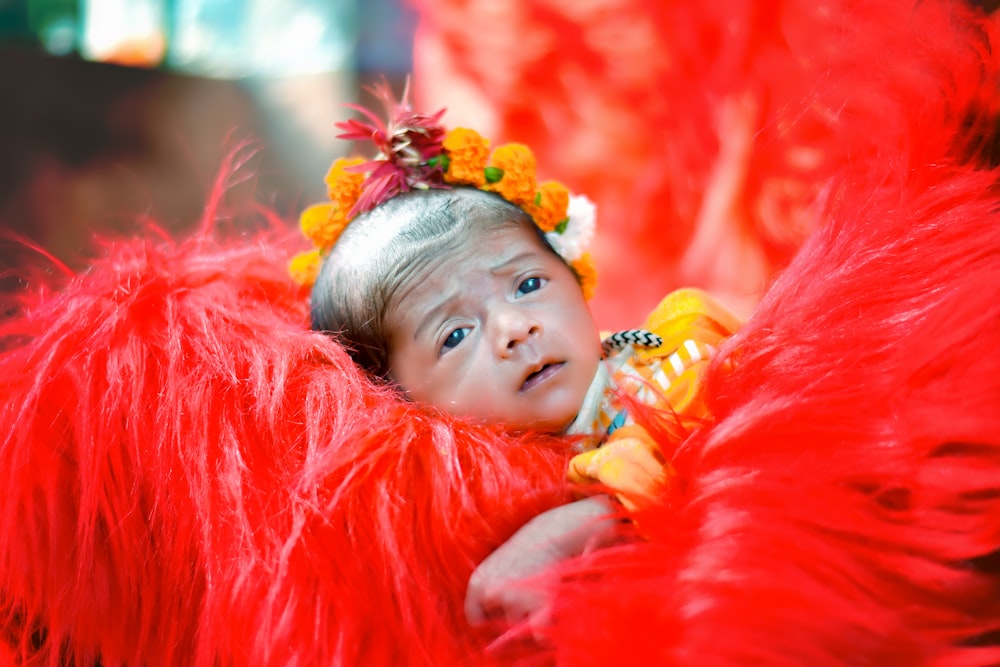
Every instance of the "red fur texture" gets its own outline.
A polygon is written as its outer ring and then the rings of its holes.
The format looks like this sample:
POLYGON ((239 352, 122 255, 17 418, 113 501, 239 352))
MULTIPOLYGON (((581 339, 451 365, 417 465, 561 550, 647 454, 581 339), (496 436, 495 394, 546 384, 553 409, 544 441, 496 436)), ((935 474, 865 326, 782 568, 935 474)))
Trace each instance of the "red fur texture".
MULTIPOLYGON (((685 100, 676 113, 657 106, 664 127, 647 128, 637 145, 670 137, 677 151, 627 153, 628 174, 648 173, 649 198, 601 201, 604 229, 618 230, 662 286, 677 278, 678 238, 691 240, 705 184, 718 183, 718 211, 736 211, 742 240, 781 247, 763 222, 815 229, 765 295, 743 330, 725 345, 707 388, 716 419, 667 454, 678 474, 667 494, 635 517, 644 539, 587 555, 539 584, 553 587, 552 621, 539 645, 471 630, 461 616, 465 585, 473 566, 528 517, 565 499, 566 442, 472 426, 400 400, 362 376, 333 341, 306 330, 306 295, 291 286, 285 267, 298 235, 266 222, 241 232, 216 221, 227 213, 220 185, 197 235, 177 242, 149 230, 109 244, 87 272, 61 279, 39 277, 0 329, 0 661, 29 665, 437 665, 525 663, 711 665, 983 665, 1000 663, 1000 409, 1000 182, 998 178, 998 24, 955 3, 876 3, 778 4, 771 10, 675 3, 622 4, 633 15, 649 12, 674 66, 638 72, 629 112, 647 121, 638 91, 658 85, 667 101, 685 100), (787 214, 754 218, 766 190, 786 186, 795 183, 787 214), (665 218, 689 225, 690 236, 665 234, 649 212, 661 203, 665 218), (788 158, 793 147, 809 147, 807 166, 788 158), (704 123, 716 100, 729 110, 704 123), (635 206, 642 235, 626 224, 635 206)), ((576 3, 576 15, 542 2, 524 4, 554 25, 566 25, 601 3, 576 3)), ((560 126, 586 110, 564 98, 560 126)), ((787 247, 768 261, 789 262, 787 247)), ((512 60, 508 76, 525 76, 512 60)))
POLYGON ((465 426, 404 402, 367 381, 331 339, 306 331, 306 298, 291 286, 285 266, 291 246, 272 231, 246 241, 200 236, 180 244, 140 239, 115 243, 92 269, 40 299, 3 327, 8 348, 0 359, 3 434, 0 438, 0 593, 5 647, 26 664, 104 664, 270 665, 454 663, 480 645, 474 635, 461 629, 462 595, 473 566, 528 517, 562 500, 566 445, 465 426))

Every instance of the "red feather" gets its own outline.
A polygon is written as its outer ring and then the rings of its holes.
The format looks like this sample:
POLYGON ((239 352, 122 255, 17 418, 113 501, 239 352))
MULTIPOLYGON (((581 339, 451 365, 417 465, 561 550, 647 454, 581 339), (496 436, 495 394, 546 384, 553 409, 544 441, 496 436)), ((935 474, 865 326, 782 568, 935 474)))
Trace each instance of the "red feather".
POLYGON ((439 123, 444 109, 430 115, 413 111, 408 100, 409 83, 400 101, 396 100, 388 83, 384 81, 367 89, 381 103, 386 117, 386 122, 362 105, 346 104, 371 120, 368 124, 353 118, 335 125, 344 132, 337 137, 347 140, 371 142, 378 152, 377 158, 351 169, 371 174, 363 182, 360 196, 348 215, 352 217, 368 211, 396 195, 416 188, 447 187, 443 180, 443 170, 439 165, 427 163, 442 153, 445 130, 439 123))

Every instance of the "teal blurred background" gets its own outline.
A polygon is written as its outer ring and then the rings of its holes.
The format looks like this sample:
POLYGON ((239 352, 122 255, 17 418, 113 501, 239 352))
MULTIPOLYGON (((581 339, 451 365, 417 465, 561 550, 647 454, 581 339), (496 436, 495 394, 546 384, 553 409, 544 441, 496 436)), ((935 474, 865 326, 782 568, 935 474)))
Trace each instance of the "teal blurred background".
MULTIPOLYGON (((362 86, 384 76, 399 90, 411 69, 415 17, 402 0, 0 0, 0 228, 35 242, 72 266, 89 246, 95 232, 129 231, 144 214, 178 233, 196 221, 225 153, 241 140, 257 140, 260 148, 249 161, 246 180, 233 188, 233 194, 264 203, 291 221, 303 205, 323 197, 322 178, 331 160, 345 151, 333 123, 352 114, 340 105, 358 100, 362 86)), ((0 273, 24 261, 38 261, 22 244, 0 242, 0 273)))

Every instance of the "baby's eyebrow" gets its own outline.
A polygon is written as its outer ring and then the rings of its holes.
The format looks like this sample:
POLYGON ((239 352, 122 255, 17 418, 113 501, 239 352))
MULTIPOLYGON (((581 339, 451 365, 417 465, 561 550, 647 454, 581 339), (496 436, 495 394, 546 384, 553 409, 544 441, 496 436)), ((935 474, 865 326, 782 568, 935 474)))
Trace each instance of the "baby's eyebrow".
POLYGON ((502 271, 508 266, 522 260, 530 258, 536 255, 536 252, 532 250, 528 250, 520 253, 514 256, 504 260, 490 268, 489 270, 491 274, 496 274, 502 271))
POLYGON ((444 298, 433 306, 421 319, 414 332, 414 341, 418 340, 423 330, 429 326, 440 314, 448 309, 459 296, 454 294, 444 298))

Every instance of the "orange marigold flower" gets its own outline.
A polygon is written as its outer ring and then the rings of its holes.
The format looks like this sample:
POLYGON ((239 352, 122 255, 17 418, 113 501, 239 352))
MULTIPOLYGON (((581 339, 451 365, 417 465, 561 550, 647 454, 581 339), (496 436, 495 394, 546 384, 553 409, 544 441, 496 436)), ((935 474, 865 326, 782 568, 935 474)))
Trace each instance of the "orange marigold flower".
POLYGON ((300 214, 300 227, 304 235, 311 240, 316 247, 325 249, 332 246, 348 223, 344 209, 331 202, 311 205, 300 214))
POLYGON ((546 232, 554 232, 558 224, 566 219, 569 200, 569 191, 563 184, 557 181, 547 181, 539 186, 536 196, 531 202, 522 206, 533 219, 538 227, 546 232))
POLYGON ((322 263, 322 259, 319 250, 314 250, 298 253, 290 260, 288 269, 293 281, 300 285, 307 286, 312 286, 315 282, 318 276, 322 263))
POLYGON ((489 156, 489 140, 483 137, 477 131, 467 128, 457 127, 450 131, 444 139, 443 148, 449 159, 448 169, 444 176, 446 182, 456 184, 468 184, 479 188, 485 184, 484 170, 487 164, 489 156))
POLYGON ((342 211, 350 211, 354 204, 358 200, 366 174, 346 170, 347 167, 359 165, 365 162, 364 158, 338 158, 332 164, 324 179, 330 200, 337 204, 342 211))
POLYGON ((596 288, 597 280, 597 276, 596 265, 590 253, 584 253, 579 259, 571 263, 571 267, 576 274, 580 282, 584 298, 589 301, 593 296, 596 288))
POLYGON ((518 205, 524 205, 533 201, 536 192, 535 169, 535 159, 533 154, 527 146, 521 144, 511 143, 497 148, 492 155, 491 166, 502 171, 504 175, 496 182, 485 184, 484 189, 495 192, 507 200, 518 205))

